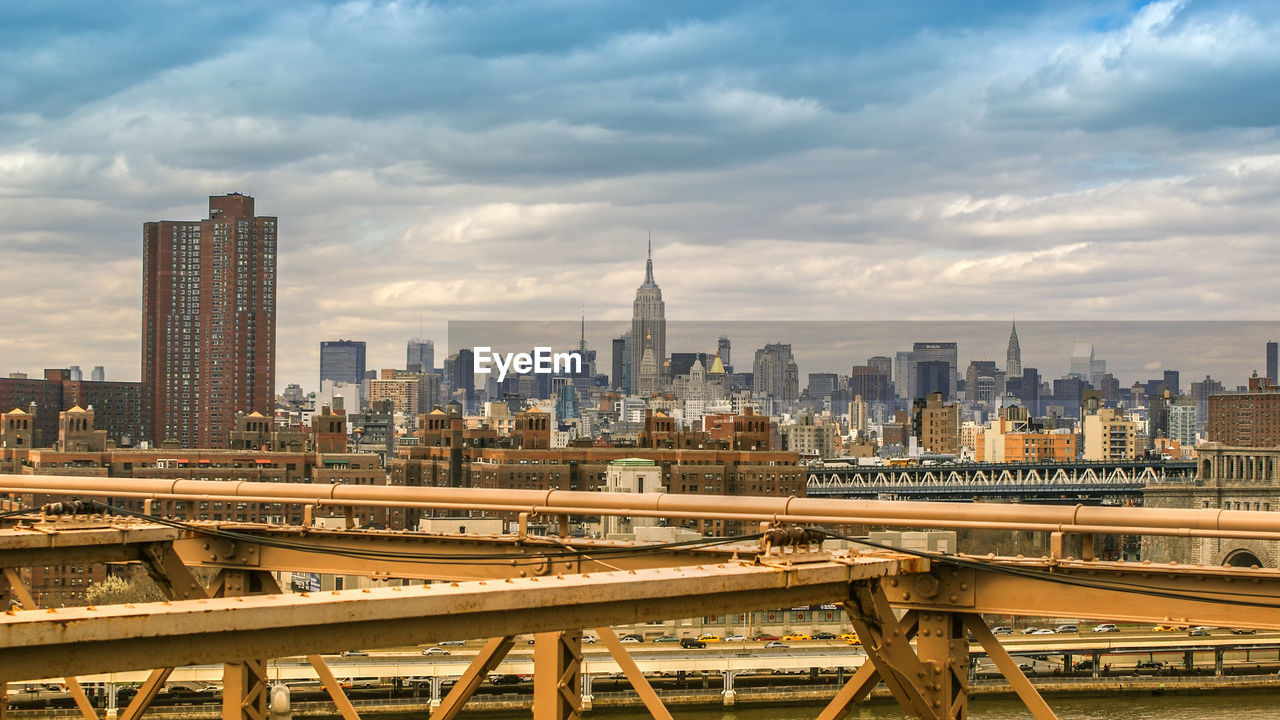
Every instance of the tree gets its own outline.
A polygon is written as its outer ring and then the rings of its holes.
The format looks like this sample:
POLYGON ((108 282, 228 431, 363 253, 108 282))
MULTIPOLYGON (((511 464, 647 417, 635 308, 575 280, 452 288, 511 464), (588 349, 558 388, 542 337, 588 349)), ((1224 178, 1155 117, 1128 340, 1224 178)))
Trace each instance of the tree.
POLYGON ((124 574, 108 576, 105 581, 90 586, 85 592, 85 603, 89 605, 104 605, 145 602, 159 602, 167 599, 157 584, 137 568, 130 568, 124 574))

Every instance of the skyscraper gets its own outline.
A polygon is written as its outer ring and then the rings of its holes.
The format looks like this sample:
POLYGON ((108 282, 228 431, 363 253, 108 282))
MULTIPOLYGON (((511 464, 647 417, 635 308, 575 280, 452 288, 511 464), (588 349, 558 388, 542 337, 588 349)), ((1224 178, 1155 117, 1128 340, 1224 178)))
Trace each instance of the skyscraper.
POLYGON ((320 345, 320 382, 327 380, 358 385, 363 380, 366 366, 366 343, 362 341, 336 340, 338 341, 322 341, 320 345))
POLYGON ((630 349, 630 382, 628 390, 631 394, 637 394, 640 384, 640 370, 645 350, 651 350, 657 367, 660 371, 666 359, 665 344, 666 337, 665 308, 660 289, 654 280, 653 274, 652 251, 650 242, 644 282, 638 287, 633 306, 633 312, 630 349))
POLYGON ((905 400, 910 400, 915 397, 914 384, 913 358, 911 351, 897 351, 894 360, 893 382, 895 394, 905 400))
POLYGON ((731 348, 731 339, 727 336, 719 336, 717 343, 717 353, 719 356, 722 364, 728 373, 732 371, 731 348))
POLYGON ((1020 345, 1016 329, 1016 320, 1012 325, 1010 337, 1008 341, 1006 357, 1006 367, 1005 371, 1007 377, 1021 376, 1022 372, 1021 365, 1021 354, 1020 345))
POLYGON ((1280 343, 1274 342, 1266 342, 1266 374, 1271 384, 1275 385, 1280 384, 1279 376, 1280 378, 1280 343))
POLYGON ((630 381, 630 369, 631 365, 630 348, 630 333, 625 333, 620 337, 612 339, 611 388, 628 392, 631 386, 630 381))
POLYGON ((425 373, 434 371, 434 344, 432 340, 416 338, 408 341, 407 347, 405 370, 425 373))
POLYGON ((474 355, 471 348, 462 348, 446 359, 445 374, 445 382, 450 391, 462 404, 465 412, 469 412, 474 409, 475 401, 474 369, 474 355), (461 399, 455 396, 458 390, 465 393, 461 399))
POLYGON ((753 367, 753 392, 758 395, 771 397, 784 402, 794 401, 799 398, 799 375, 790 344, 772 343, 756 351, 753 367))
POLYGON ((237 193, 209 197, 209 218, 195 221, 160 221, 144 223, 142 382, 144 405, 156 441, 175 440, 187 447, 225 448, 238 411, 274 412, 277 218, 254 216, 254 198, 237 193))
MULTIPOLYGON (((933 386, 932 391, 942 392, 945 400, 953 400, 957 397, 958 381, 957 359, 958 355, 958 347, 956 342, 918 342, 913 344, 911 355, 912 368, 910 377, 913 383, 919 383, 921 375, 916 368, 921 363, 943 362, 948 365, 946 388, 933 386)), ((917 385, 912 388, 912 399, 924 399, 930 392, 917 385)), ((934 380, 938 376, 935 368, 925 374, 934 380)))

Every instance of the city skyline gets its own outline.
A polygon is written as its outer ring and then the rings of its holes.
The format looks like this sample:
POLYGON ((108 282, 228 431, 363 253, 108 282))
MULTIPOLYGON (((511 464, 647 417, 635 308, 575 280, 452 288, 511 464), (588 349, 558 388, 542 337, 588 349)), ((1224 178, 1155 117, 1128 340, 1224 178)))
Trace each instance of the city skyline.
MULTIPOLYGON (((411 3, 206 10, 178 6, 114 9, 85 6, 74 24, 56 6, 0 9, 8 84, 0 93, 0 252, 34 286, 27 311, 6 319, 6 331, 25 340, 0 354, 4 372, 103 364, 112 380, 137 380, 142 262, 136 227, 146 220, 202 216, 201 197, 233 191, 254 195, 280 217, 277 385, 314 382, 321 340, 351 337, 369 342, 370 367, 397 367, 409 337, 444 338, 449 320, 576 318, 626 320, 649 229, 671 323, 704 318, 783 320, 878 318, 1019 321, 1076 320, 1265 320, 1280 301, 1271 236, 1280 175, 1273 78, 1280 63, 1280 10, 1261 2, 1100 3, 1060 6, 797 8, 752 4, 637 10, 623 6, 581 7, 568 29, 554 4, 476 5, 455 9, 411 3), (269 60, 289 71, 263 74, 269 60)), ((1194 337, 1173 333, 1161 353, 1192 344, 1194 337)), ((1053 375, 1027 348, 1023 364, 1053 375)), ((1161 362, 1189 373, 1190 361, 1175 357, 1161 362)), ((1002 358, 998 347, 973 356, 1002 358)))

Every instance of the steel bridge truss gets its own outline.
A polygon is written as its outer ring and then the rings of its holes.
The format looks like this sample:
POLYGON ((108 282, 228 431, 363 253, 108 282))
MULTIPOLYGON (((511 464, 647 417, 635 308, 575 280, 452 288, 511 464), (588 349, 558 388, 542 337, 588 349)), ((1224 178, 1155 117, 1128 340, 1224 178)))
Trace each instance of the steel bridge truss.
POLYGON ((1138 495, 1147 484, 1189 480, 1195 477, 1195 462, 1108 463, 1025 463, 967 464, 905 467, 863 466, 836 464, 811 467, 807 476, 807 494, 812 497, 877 497, 881 495, 927 498, 990 496, 1008 496, 1029 497, 1077 494, 1120 496, 1138 495))
MULTIPOLYGON (((671 717, 609 627, 667 619, 828 603, 841 603, 862 640, 867 660, 820 713, 821 719, 841 718, 882 681, 904 712, 923 719, 967 717, 970 631, 1036 718, 1056 717, 980 619, 983 613, 1280 629, 1280 571, 1265 569, 1099 562, 1089 556, 1092 534, 1124 531, 1280 538, 1280 521, 1265 512, 1162 512, 1145 509, 1053 509, 1010 506, 1004 511, 1008 527, 1052 530, 1054 554, 1039 559, 907 554, 885 550, 823 551, 810 533, 769 528, 756 547, 661 547, 647 552, 644 546, 515 535, 485 538, 379 531, 286 528, 224 523, 166 523, 110 517, 32 518, 0 530, 0 562, 13 611, 0 618, 0 679, 11 682, 64 676, 73 689, 76 676, 112 671, 152 670, 122 718, 140 718, 175 666, 222 664, 224 720, 266 720, 268 698, 265 659, 302 654, 308 658, 345 720, 359 717, 320 655, 346 649, 488 637, 488 641, 431 717, 454 718, 490 671, 498 666, 519 634, 534 634, 534 718, 578 718, 591 702, 581 669, 581 629, 595 629, 654 717, 671 717), (168 602, 38 610, 15 570, 27 564, 139 562, 171 598, 168 602), (281 593, 272 572, 298 569, 389 578, 440 579, 444 582, 327 592, 281 593), (194 566, 217 571, 208 585, 196 581, 194 566), (1080 558, 1065 557, 1072 535, 1080 535, 1080 558)), ((787 499, 771 515, 827 522, 878 513, 902 523, 912 514, 922 528, 957 522, 955 507, 903 502, 877 510, 874 503, 830 500, 811 505, 787 499)), ((758 519, 776 502, 763 498, 720 498, 723 510, 702 512, 758 519)), ((643 513, 665 495, 600 499, 600 513, 643 513)), ((544 493, 545 506, 566 510, 589 500, 568 493, 556 499, 544 493)), ((997 527, 1001 509, 986 507, 965 522, 997 527)), ((82 693, 71 691, 85 720, 98 720, 82 693)), ((456 502, 500 496, 472 490, 457 492, 456 502)), ((454 494, 436 491, 431 502, 446 502, 454 494)), ((731 679, 726 678, 726 703, 732 699, 731 679)))

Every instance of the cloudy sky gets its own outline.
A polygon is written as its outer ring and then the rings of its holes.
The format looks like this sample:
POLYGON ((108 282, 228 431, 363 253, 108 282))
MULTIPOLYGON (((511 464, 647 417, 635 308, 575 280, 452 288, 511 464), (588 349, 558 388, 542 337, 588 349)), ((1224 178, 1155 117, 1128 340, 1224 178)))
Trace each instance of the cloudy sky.
MULTIPOLYGON (((1211 355, 1230 375, 1261 363, 1255 332, 1235 359, 1177 330, 1180 320, 1274 320, 1280 292, 1276 231, 1280 190, 1280 5, 1272 2, 918 3, 630 3, 527 0, 491 3, 6 3, 0 7, 0 256, 8 297, 0 328, 0 372, 103 364, 110 380, 138 378, 142 222, 204 217, 209 194, 237 191, 255 195, 260 213, 280 217, 278 379, 315 389, 320 339, 367 339, 370 367, 402 364, 404 341, 420 331, 444 345, 448 320, 561 319, 625 320, 642 273, 646 236, 652 230, 656 271, 672 320, 980 320, 1161 321, 1166 345, 1134 354, 1132 374, 1157 364, 1201 367, 1211 355)), ((999 353, 961 348, 961 360, 999 353)))

